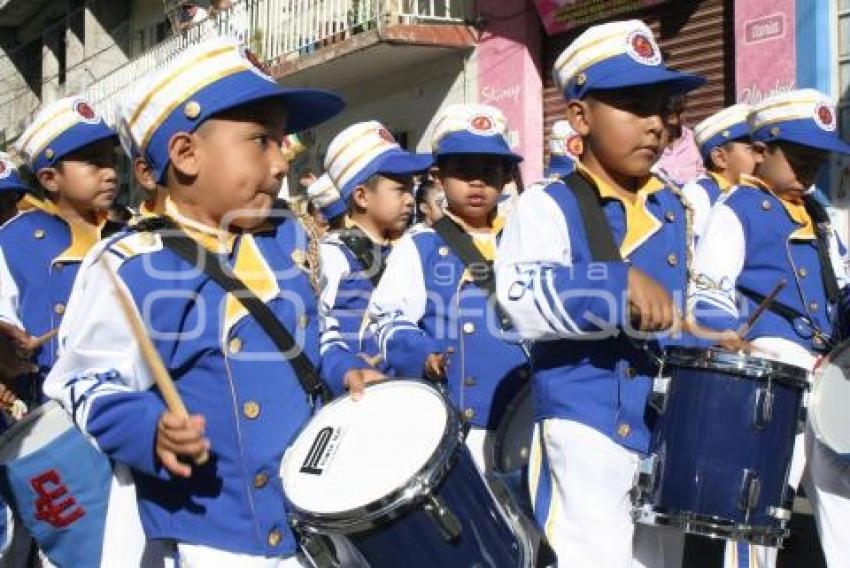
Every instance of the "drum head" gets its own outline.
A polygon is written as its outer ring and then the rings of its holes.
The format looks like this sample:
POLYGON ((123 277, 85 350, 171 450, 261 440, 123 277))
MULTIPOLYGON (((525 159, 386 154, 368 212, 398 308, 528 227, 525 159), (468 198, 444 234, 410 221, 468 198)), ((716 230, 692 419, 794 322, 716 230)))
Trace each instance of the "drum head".
POLYGON ((361 400, 355 402, 349 397, 340 398, 324 408, 312 419, 285 454, 281 469, 285 494, 295 508, 313 515, 330 515, 355 514, 364 507, 373 505, 407 485, 432 459, 442 442, 450 420, 454 418, 443 397, 431 385, 409 380, 394 380, 370 386, 361 400))
POLYGON ((850 343, 845 342, 833 350, 817 371, 809 403, 809 417, 817 438, 828 447, 839 454, 850 455, 850 413, 847 408, 850 401, 850 343))

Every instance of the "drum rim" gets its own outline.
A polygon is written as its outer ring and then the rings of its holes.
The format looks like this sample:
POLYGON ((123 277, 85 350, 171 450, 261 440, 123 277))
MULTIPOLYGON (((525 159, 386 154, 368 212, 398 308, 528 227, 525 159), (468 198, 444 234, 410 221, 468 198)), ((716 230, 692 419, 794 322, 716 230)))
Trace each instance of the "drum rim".
POLYGON ((57 401, 51 399, 26 413, 21 419, 16 421, 3 431, 0 435, 0 451, 14 438, 15 434, 27 428, 32 427, 32 423, 36 421, 41 417, 53 411, 60 410, 65 413, 67 420, 67 426, 63 432, 73 427, 76 427, 71 417, 57 401))
POLYGON ((817 441, 827 448, 841 459, 847 459, 848 454, 836 450, 825 434, 824 429, 818 417, 818 409, 822 395, 822 390, 823 376, 826 369, 841 355, 846 351, 850 350, 850 339, 847 339, 834 348, 817 363, 814 373, 814 378, 808 403, 809 408, 808 415, 810 425, 817 441))
POLYGON ((790 534, 787 522, 780 523, 779 527, 769 527, 739 523, 723 517, 708 515, 703 515, 686 511, 672 511, 646 504, 633 508, 632 517, 634 521, 644 524, 675 527, 687 533, 713 538, 729 540, 742 540, 748 543, 757 545, 779 547, 790 534), (652 518, 652 522, 647 521, 652 518))
POLYGON ((809 386, 809 373, 805 369, 789 364, 742 353, 728 351, 720 349, 705 349, 690 347, 668 347, 664 353, 664 367, 670 366, 721 371, 756 379, 768 379, 806 390, 809 386))
MULTIPOLYGON (((294 522, 298 526, 303 527, 314 532, 326 531, 341 534, 363 532, 396 518, 427 495, 442 482, 449 470, 452 463, 452 458, 462 442, 462 424, 458 412, 450 402, 444 392, 427 381, 419 379, 402 379, 396 378, 388 382, 374 383, 366 386, 366 390, 372 389, 401 380, 408 384, 412 383, 424 386, 435 393, 443 403, 447 413, 447 426, 434 451, 422 467, 407 482, 378 500, 349 510, 331 513, 317 513, 302 508, 289 501, 294 522)), ((327 408, 345 399, 343 395, 325 406, 327 408)))

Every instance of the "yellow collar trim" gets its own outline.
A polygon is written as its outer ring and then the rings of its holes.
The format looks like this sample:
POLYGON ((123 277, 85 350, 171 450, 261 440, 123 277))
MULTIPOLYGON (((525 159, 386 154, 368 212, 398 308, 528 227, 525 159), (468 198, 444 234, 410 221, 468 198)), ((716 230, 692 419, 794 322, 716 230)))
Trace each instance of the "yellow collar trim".
POLYGON ((191 237, 213 253, 231 253, 235 243, 237 235, 226 230, 210 227, 183 215, 171 199, 167 197, 164 206, 164 213, 171 218, 191 237))
MULTIPOLYGON (((235 276, 245 283, 246 287, 265 303, 269 302, 281 292, 274 272, 267 262, 251 234, 243 234, 240 239, 233 267, 233 272, 235 276)), ((232 293, 226 294, 225 313, 222 338, 224 342, 233 326, 249 313, 243 305, 232 293)))
POLYGON ((745 185, 749 185, 763 190, 772 193, 772 189, 765 181, 758 177, 751 175, 745 174, 741 174, 740 179, 740 183, 745 185))
MULTIPOLYGON (((503 229, 506 221, 505 217, 501 215, 496 215, 492 220, 489 227, 485 229, 471 229, 462 219, 448 211, 443 212, 463 228, 463 230, 469 234, 473 241, 473 243, 485 259, 489 261, 494 261, 496 252, 496 237, 503 229)), ((471 280, 471 273, 468 278, 471 280)))
POLYGON ((52 264, 72 262, 80 262, 87 253, 100 239, 100 233, 106 221, 106 213, 98 214, 96 226, 77 221, 71 222, 64 217, 54 203, 46 199, 41 199, 30 194, 26 194, 19 202, 19 211, 39 210, 56 217, 65 222, 70 232, 70 245, 52 260, 52 264))
POLYGON ((708 172, 708 175, 711 176, 720 188, 721 193, 726 193, 734 186, 725 177, 715 172, 708 172))
POLYGON ((785 209, 792 221, 800 227, 791 234, 790 239, 797 240, 812 240, 816 238, 813 222, 803 203, 798 204, 787 200, 775 194, 768 184, 758 177, 742 174, 741 179, 742 183, 753 186, 776 197, 785 209))
POLYGON ((578 169, 596 188, 601 198, 618 200, 623 206, 626 213, 626 232, 624 240, 620 245, 621 255, 625 258, 644 243, 656 232, 662 227, 663 223, 646 208, 647 197, 665 188, 665 184, 655 176, 649 176, 643 180, 633 200, 625 200, 609 185, 580 163, 578 169))

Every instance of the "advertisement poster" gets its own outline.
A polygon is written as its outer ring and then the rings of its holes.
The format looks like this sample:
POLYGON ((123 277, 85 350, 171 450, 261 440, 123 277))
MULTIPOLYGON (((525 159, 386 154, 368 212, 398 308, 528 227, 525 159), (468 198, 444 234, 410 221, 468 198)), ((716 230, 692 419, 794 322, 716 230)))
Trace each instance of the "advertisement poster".
POLYGON ((645 7, 659 4, 667 0, 533 0, 547 34, 552 35, 568 30, 577 26, 604 18, 609 18, 617 15, 635 11, 645 7))
POLYGON ((736 1, 735 6, 735 70, 736 98, 738 102, 753 104, 774 93, 795 88, 796 78, 795 5, 795 0, 773 0, 769 1, 736 1))

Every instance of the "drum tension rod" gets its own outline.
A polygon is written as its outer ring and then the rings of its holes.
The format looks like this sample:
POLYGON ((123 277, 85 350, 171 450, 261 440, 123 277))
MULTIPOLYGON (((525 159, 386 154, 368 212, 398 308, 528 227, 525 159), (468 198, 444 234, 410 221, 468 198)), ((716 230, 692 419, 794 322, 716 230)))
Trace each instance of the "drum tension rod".
POLYGON ((429 495, 426 499, 424 506, 425 511, 437 526, 443 538, 449 542, 457 540, 462 535, 462 526, 457 516, 434 495, 429 495))

